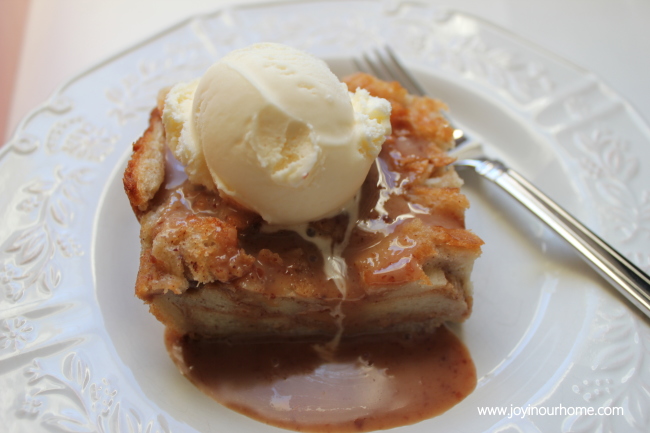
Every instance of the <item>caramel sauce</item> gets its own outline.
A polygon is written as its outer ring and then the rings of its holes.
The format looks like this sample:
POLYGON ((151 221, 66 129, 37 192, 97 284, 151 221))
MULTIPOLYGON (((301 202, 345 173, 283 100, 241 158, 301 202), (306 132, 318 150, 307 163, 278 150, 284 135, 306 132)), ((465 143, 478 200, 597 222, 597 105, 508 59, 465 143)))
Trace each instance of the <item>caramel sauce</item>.
POLYGON ((163 205, 167 218, 182 219, 190 215, 213 216, 237 227, 240 245, 246 252, 258 258, 255 264, 255 273, 262 281, 267 293, 280 297, 292 286, 288 283, 298 273, 317 291, 319 298, 355 300, 366 296, 368 280, 380 284, 413 282, 412 269, 418 266, 410 253, 416 240, 400 234, 399 228, 416 219, 426 226, 438 226, 453 229, 464 229, 464 219, 456 214, 439 209, 435 212, 407 196, 407 186, 414 181, 408 171, 402 173, 395 167, 396 161, 403 159, 402 153, 408 152, 419 155, 424 150, 417 150, 416 140, 394 140, 393 146, 383 150, 370 171, 361 189, 355 221, 349 221, 350 215, 343 213, 337 216, 310 223, 306 230, 307 236, 301 236, 292 230, 267 231, 261 230, 263 223, 258 215, 241 208, 215 193, 188 181, 181 166, 169 152, 167 156, 166 185, 155 198, 156 205, 163 205), (340 256, 347 271, 345 287, 323 272, 324 249, 315 245, 320 241, 340 250, 340 256), (364 280, 356 271, 355 262, 373 269, 376 275, 364 280), (260 256, 262 250, 271 251, 276 259, 271 261, 268 254, 260 256), (386 262, 387 266, 378 269, 375 262, 386 262), (366 257, 377 257, 371 264, 366 257), (296 270, 290 277, 286 270, 296 270), (351 229, 347 234, 346 226, 351 229))
POLYGON ((291 430, 315 432, 365 432, 411 424, 441 414, 465 398, 476 387, 476 370, 467 349, 451 331, 443 326, 431 334, 417 336, 393 335, 359 338, 343 338, 332 358, 324 359, 314 347, 314 341, 266 341, 246 344, 212 340, 194 340, 167 332, 166 337, 167 349, 180 371, 201 390, 224 406, 264 423, 291 430))

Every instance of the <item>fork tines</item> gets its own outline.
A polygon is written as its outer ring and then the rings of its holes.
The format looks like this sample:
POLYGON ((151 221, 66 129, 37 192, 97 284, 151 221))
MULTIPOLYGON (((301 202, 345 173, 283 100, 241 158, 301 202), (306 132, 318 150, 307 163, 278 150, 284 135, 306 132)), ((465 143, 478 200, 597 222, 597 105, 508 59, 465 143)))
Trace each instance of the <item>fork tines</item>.
POLYGON ((368 52, 364 52, 361 57, 354 59, 355 66, 362 72, 370 73, 380 79, 387 81, 396 81, 400 82, 402 86, 406 88, 409 93, 422 96, 426 94, 423 88, 414 78, 409 71, 404 68, 394 52, 387 44, 382 47, 374 49, 368 52))

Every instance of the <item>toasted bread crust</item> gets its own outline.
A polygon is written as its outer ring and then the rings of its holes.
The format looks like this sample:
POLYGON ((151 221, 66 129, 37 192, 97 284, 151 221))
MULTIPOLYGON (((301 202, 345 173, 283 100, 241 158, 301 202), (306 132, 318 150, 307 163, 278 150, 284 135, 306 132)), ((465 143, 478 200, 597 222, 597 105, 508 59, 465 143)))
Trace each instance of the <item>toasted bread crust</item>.
POLYGON ((165 178, 165 145, 164 130, 162 122, 162 108, 158 106, 150 113, 149 125, 146 131, 133 145, 133 153, 125 171, 123 179, 124 188, 134 212, 138 215, 147 210, 151 201, 161 186, 165 178))

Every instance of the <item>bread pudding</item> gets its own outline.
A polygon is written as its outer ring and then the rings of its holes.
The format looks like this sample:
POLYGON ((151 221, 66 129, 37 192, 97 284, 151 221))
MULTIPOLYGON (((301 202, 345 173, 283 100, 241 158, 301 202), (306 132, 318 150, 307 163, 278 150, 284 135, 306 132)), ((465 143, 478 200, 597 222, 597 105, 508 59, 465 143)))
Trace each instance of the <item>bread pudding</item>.
POLYGON ((470 203, 460 191, 461 181, 451 164, 454 159, 445 153, 454 146, 453 131, 441 113, 445 105, 434 99, 410 95, 397 82, 385 82, 361 72, 344 80, 351 92, 359 88, 391 102, 391 130, 356 197, 346 211, 296 227, 269 226, 261 216, 220 191, 188 180, 168 148, 169 137, 162 120, 166 91, 162 91, 150 117, 148 129, 133 146, 133 154, 124 173, 124 187, 141 228, 141 254, 135 294, 149 305, 156 318, 173 331, 199 338, 257 339, 269 336, 327 338, 338 334, 357 335, 393 331, 417 332, 431 330, 446 321, 462 322, 472 311, 471 269, 483 243, 480 238, 465 228, 464 215, 470 203), (326 269, 337 269, 335 276, 326 269))

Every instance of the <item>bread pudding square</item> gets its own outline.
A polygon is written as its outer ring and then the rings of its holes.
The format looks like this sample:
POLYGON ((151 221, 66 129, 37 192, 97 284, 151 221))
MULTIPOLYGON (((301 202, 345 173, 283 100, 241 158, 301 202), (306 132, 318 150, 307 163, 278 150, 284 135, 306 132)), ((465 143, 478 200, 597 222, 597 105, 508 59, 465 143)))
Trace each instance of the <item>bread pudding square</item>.
POLYGON ((398 83, 382 81, 368 74, 356 74, 344 80, 351 92, 360 87, 392 103, 391 131, 358 194, 354 210, 309 223, 302 232, 288 228, 272 230, 258 214, 242 206, 220 191, 179 179, 178 163, 167 149, 169 140, 162 119, 165 91, 161 92, 157 107, 152 111, 147 132, 133 145, 133 153, 124 175, 125 190, 141 227, 141 256, 135 291, 159 321, 175 332, 198 338, 219 338, 253 340, 270 336, 292 338, 329 338, 337 334, 356 335, 394 331, 407 332, 428 331, 447 321, 463 322, 472 311, 471 270, 484 242, 465 227, 464 214, 470 203, 460 191, 462 182, 452 166, 453 159, 445 153, 454 146, 453 131, 440 111, 446 108, 438 100, 410 95, 398 83), (333 278, 325 270, 334 263, 342 267, 342 280, 333 278))

